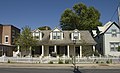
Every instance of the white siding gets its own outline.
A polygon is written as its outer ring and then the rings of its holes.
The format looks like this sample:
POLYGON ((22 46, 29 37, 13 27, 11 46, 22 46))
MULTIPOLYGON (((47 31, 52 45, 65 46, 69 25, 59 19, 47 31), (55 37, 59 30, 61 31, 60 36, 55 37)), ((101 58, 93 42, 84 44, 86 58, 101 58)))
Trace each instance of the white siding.
POLYGON ((120 56, 120 52, 111 52, 110 49, 110 42, 120 42, 120 31, 116 25, 112 25, 106 32, 104 35, 105 37, 105 45, 104 43, 105 47, 104 49, 105 51, 105 55, 119 56, 120 56), (112 37, 111 31, 112 29, 116 29, 117 31, 117 37, 112 37))

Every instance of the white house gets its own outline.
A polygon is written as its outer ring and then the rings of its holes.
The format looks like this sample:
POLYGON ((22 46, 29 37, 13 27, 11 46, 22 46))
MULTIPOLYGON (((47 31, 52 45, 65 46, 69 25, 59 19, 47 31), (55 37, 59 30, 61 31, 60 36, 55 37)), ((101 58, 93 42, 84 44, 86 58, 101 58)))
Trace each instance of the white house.
POLYGON ((67 57, 74 56, 74 51, 76 54, 77 57, 79 55, 80 57, 84 56, 83 54, 83 50, 86 48, 90 49, 88 50, 84 50, 86 51, 90 51, 90 50, 94 51, 95 49, 96 42, 94 40, 89 32, 90 31, 80 31, 76 29, 72 31, 64 31, 57 28, 56 28, 52 30, 42 30, 36 29, 31 32, 33 32, 33 36, 37 38, 36 39, 40 42, 38 42, 38 46, 36 47, 34 52, 32 53, 35 54, 43 56, 48 56, 52 54, 53 53, 55 53, 60 56, 65 55, 67 57))
POLYGON ((120 46, 120 27, 117 23, 109 21, 110 22, 108 22, 103 26, 98 26, 98 28, 95 34, 95 31, 93 31, 94 37, 97 43, 96 48, 97 50, 98 48, 99 53, 103 54, 101 55, 110 56, 120 56, 120 51, 118 51, 118 46, 120 46))

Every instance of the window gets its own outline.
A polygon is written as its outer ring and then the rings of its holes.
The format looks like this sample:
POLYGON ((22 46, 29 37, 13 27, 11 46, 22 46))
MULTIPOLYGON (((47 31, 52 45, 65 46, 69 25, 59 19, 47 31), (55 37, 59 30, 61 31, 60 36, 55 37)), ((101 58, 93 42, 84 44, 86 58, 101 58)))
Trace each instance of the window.
POLYGON ((118 51, 118 49, 119 43, 110 43, 110 51, 118 51))
POLYGON ((34 32, 34 38, 37 40, 39 40, 40 37, 39 32, 34 32))
POLYGON ((78 40, 79 38, 79 33, 78 32, 74 32, 73 34, 73 38, 74 40, 78 40))
POLYGON ((57 39, 55 40, 60 39, 61 39, 61 33, 59 32, 53 32, 53 39, 57 39))
POLYGON ((117 33, 116 29, 112 29, 112 37, 117 37, 117 33))
POLYGON ((8 43, 8 36, 5 36, 5 43, 8 43))

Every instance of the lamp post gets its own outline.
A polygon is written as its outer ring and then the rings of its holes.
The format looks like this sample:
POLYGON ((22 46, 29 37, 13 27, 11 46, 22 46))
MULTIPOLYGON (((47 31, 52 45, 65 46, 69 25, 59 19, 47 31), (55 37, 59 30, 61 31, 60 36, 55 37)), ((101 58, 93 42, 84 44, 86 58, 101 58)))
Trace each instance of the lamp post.
POLYGON ((76 58, 75 60, 76 52, 75 48, 76 42, 75 36, 73 40, 74 48, 74 55, 73 59, 74 63, 73 61, 74 69, 75 72, 76 70, 76 58))

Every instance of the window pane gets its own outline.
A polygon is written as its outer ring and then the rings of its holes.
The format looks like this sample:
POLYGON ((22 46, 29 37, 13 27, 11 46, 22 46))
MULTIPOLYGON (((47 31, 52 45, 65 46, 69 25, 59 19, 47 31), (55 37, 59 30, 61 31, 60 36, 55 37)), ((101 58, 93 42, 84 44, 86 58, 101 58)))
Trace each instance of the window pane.
POLYGON ((60 34, 61 33, 57 32, 57 36, 60 36, 60 34))
POLYGON ((57 33, 53 32, 53 36, 56 36, 56 34, 57 33))

